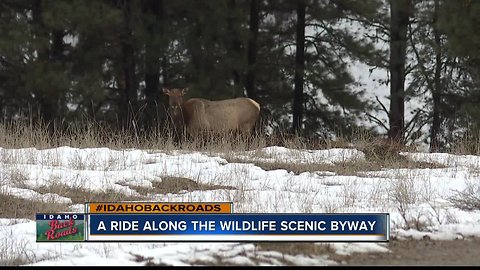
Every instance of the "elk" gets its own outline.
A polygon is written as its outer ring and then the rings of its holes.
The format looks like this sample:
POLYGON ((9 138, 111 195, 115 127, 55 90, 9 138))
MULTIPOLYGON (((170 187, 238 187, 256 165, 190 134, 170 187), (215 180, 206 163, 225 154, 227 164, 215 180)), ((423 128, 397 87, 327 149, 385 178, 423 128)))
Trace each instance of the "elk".
POLYGON ((163 92, 169 97, 169 112, 176 128, 185 128, 190 135, 195 136, 199 134, 207 132, 215 134, 220 134, 233 131, 237 131, 243 134, 251 134, 260 113, 260 105, 255 101, 249 98, 240 97, 238 98, 213 101, 201 98, 190 98, 184 102, 183 97, 188 89, 171 89, 163 88, 163 92))

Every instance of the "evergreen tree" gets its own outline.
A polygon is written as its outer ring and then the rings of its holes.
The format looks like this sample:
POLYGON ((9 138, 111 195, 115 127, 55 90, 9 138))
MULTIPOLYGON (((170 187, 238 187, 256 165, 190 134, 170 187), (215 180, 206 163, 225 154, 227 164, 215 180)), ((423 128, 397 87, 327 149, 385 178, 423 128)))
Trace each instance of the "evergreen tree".
POLYGON ((294 95, 293 98, 293 112, 292 110, 293 120, 292 131, 295 133, 300 133, 302 130, 304 98, 303 88, 304 86, 305 53, 305 22, 306 4, 304 0, 297 0, 296 15, 296 34, 295 57, 294 95))
POLYGON ((447 142, 450 145, 458 139, 467 136, 474 136, 473 138, 478 139, 480 131, 480 110, 478 106, 480 99, 480 57, 478 53, 480 49, 480 34, 477 29, 480 24, 480 19, 477 14, 480 12, 480 2, 467 0, 459 1, 442 1, 440 7, 440 12, 439 29, 445 34, 447 41, 446 40, 447 53, 449 54, 448 65, 453 78, 447 82, 448 93, 445 94, 446 105, 445 103, 445 110, 447 129, 450 135, 447 142))
MULTIPOLYGON (((166 23, 167 21, 165 9, 165 4, 163 0, 151 0, 143 2, 143 11, 145 49, 144 57, 145 89, 144 87, 145 101, 145 114, 143 120, 143 126, 150 130, 157 130, 162 123, 165 115, 164 104, 166 99, 161 95, 160 86, 160 75, 162 58, 166 57, 167 42, 166 35, 166 23)), ((164 77, 164 84, 166 82, 164 77)))
MULTIPOLYGON (((350 62, 354 60, 366 61, 372 58, 375 51, 371 41, 366 38, 357 36, 350 28, 349 22, 354 19, 358 20, 376 12, 378 3, 374 2, 352 1, 352 5, 345 6, 343 1, 306 1, 305 28, 305 56, 303 99, 303 123, 299 124, 304 126, 304 135, 309 136, 319 135, 324 136, 332 136, 336 134, 346 134, 358 126, 358 120, 362 112, 370 108, 369 102, 362 99, 362 92, 355 89, 355 82, 348 70, 350 62)), ((267 7, 267 12, 272 13, 274 19, 266 24, 267 32, 271 31, 269 38, 273 39, 271 43, 266 45, 274 55, 272 60, 279 72, 275 75, 272 70, 264 72, 274 76, 279 84, 269 88, 264 96, 274 96, 275 100, 267 99, 275 104, 271 110, 272 118, 276 119, 275 126, 280 129, 293 121, 287 117, 289 113, 285 111, 285 104, 292 104, 293 101, 288 93, 293 93, 293 83, 295 76, 295 57, 296 52, 293 48, 296 30, 296 15, 295 2, 286 1, 280 2, 276 1, 267 7)))
POLYGON ((413 10, 413 5, 411 0, 390 0, 390 8, 391 12, 390 23, 390 73, 391 77, 390 84, 390 104, 389 117, 390 127, 388 136, 389 138, 399 142, 404 143, 405 123, 405 113, 404 109, 405 103, 405 73, 407 45, 407 29, 409 25, 413 10))
POLYGON ((250 3, 249 26, 248 46, 247 51, 247 69, 245 79, 246 80, 245 84, 247 95, 250 98, 257 100, 256 81, 255 77, 257 61, 258 45, 258 35, 259 29, 261 1, 259 0, 251 0, 250 3))

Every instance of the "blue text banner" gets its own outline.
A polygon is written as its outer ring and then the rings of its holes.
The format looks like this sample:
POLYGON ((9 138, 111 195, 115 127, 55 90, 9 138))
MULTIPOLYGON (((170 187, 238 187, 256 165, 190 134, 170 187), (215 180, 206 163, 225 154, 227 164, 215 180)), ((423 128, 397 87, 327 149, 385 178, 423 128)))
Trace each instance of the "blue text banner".
POLYGON ((352 214, 217 214, 213 215, 207 214, 190 214, 186 215, 174 214, 124 214, 120 215, 106 214, 91 214, 87 216, 87 241, 200 241, 204 242, 213 241, 308 241, 312 242, 325 241, 364 241, 380 242, 389 240, 389 215, 385 213, 370 213, 352 214))

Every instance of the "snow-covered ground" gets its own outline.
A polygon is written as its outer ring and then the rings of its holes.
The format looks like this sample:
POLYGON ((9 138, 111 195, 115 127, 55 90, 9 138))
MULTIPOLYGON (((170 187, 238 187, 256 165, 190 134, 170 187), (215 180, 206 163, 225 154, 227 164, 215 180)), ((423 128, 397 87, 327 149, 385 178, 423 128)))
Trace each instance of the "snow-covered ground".
MULTIPOLYGON (((408 169, 389 169, 360 172, 355 176, 337 175, 333 172, 305 172, 298 174, 282 169, 267 171, 255 165, 254 161, 271 162, 320 163, 331 164, 364 159, 364 153, 354 149, 302 150, 274 147, 228 154, 237 157, 245 163, 230 163, 222 157, 198 152, 170 152, 137 150, 83 149, 62 147, 52 149, 38 150, 33 148, 17 149, 0 149, 0 193, 36 201, 72 203, 72 199, 56 193, 40 193, 38 188, 58 184, 94 191, 112 190, 130 196, 141 196, 133 187, 153 188, 152 182, 161 182, 164 177, 171 176, 188 178, 198 183, 213 185, 232 186, 237 189, 225 189, 186 191, 175 194, 148 194, 143 201, 176 202, 197 202, 232 201, 236 213, 273 213, 390 212, 392 237, 420 239, 426 235, 435 240, 456 239, 480 235, 480 211, 465 211, 452 204, 449 198, 479 182, 480 156, 458 156, 447 154, 401 153, 413 160, 442 164, 446 168, 408 169), (419 229, 407 229, 406 221, 410 224, 423 224, 419 229)), ((19 261, 34 265, 143 265, 147 262, 169 265, 200 265, 204 264, 229 265, 327 265, 337 263, 328 258, 329 253, 296 255, 261 249, 250 243, 36 243, 36 229, 33 215, 30 219, 8 219, 0 213, 0 264, 19 261)), ((354 252, 389 251, 384 243, 331 243, 330 248, 339 254, 348 254, 354 252)), ((73 212, 83 211, 83 204, 73 204, 69 209, 73 212)))

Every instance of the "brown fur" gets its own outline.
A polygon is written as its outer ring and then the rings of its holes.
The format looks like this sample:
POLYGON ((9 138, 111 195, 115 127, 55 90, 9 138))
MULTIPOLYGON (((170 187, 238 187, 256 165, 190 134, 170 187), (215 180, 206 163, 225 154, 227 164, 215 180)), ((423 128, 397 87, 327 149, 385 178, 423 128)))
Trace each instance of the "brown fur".
POLYGON ((199 132, 205 132, 222 133, 232 131, 240 131, 241 133, 250 134, 252 131, 259 116, 260 110, 260 104, 249 98, 239 98, 214 101, 198 98, 192 98, 184 102, 182 98, 186 90, 172 89, 173 90, 164 89, 164 91, 170 98, 170 108, 181 108, 181 112, 184 120, 185 125, 189 134, 193 135, 199 132))

